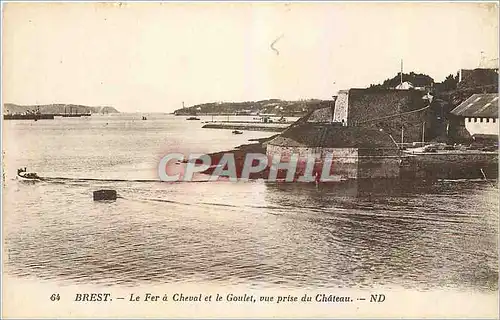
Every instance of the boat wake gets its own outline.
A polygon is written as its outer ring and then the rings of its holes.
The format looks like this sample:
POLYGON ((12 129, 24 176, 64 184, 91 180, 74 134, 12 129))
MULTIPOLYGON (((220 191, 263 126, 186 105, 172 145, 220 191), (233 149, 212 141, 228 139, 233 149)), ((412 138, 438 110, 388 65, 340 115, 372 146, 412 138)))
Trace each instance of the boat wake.
POLYGON ((28 180, 35 181, 39 181, 55 183, 78 182, 85 182, 89 181, 102 182, 133 182, 156 183, 180 183, 187 182, 192 183, 211 182, 207 180, 191 181, 164 181, 157 179, 127 179, 93 178, 86 178, 78 177, 74 178, 70 177, 41 177, 39 176, 35 179, 25 179, 27 182, 28 180))

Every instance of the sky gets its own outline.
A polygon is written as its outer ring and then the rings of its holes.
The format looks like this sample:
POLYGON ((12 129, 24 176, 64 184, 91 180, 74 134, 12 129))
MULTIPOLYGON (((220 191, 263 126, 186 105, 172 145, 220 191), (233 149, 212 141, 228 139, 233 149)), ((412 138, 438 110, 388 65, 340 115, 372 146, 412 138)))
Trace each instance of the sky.
POLYGON ((461 68, 498 67, 498 6, 494 3, 300 3, 251 3, 247 2, 229 3, 127 3, 3 3, 2 66, 3 103, 31 104, 70 103, 97 106, 112 106, 123 112, 171 112, 186 105, 220 101, 245 101, 275 98, 290 100, 317 98, 330 99, 338 90, 368 86, 394 76, 399 72, 402 58, 405 73, 411 71, 428 74, 438 82, 461 68))

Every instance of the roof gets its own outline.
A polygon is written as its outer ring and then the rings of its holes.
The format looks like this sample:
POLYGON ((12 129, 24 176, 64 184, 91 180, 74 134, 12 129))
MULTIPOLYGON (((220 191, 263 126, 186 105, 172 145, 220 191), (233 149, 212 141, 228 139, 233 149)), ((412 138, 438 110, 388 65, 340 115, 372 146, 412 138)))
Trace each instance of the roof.
POLYGON ((479 117, 498 118, 498 93, 491 93, 489 94, 474 94, 451 111, 451 113, 458 116, 469 117, 479 117))
POLYGON ((399 89, 407 89, 414 88, 414 86, 411 82, 407 81, 404 82, 399 84, 394 88, 399 89))
POLYGON ((393 149, 397 147, 388 134, 375 129, 350 126, 340 126, 336 124, 302 123, 304 124, 293 125, 286 130, 277 137, 268 142, 269 145, 288 147, 314 147, 337 148, 388 148, 393 149))

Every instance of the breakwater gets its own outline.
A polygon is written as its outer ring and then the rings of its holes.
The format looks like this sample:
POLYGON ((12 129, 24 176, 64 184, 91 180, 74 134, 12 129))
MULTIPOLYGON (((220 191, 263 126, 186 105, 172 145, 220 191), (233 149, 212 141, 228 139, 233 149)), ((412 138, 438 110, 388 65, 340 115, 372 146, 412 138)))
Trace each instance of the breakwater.
POLYGON ((277 124, 282 125, 289 125, 294 123, 296 121, 291 121, 277 122, 279 121, 272 122, 268 122, 254 121, 243 121, 239 120, 235 121, 231 120, 221 120, 217 121, 207 121, 203 123, 215 123, 234 124, 241 124, 264 125, 268 124, 269 125, 277 124))
POLYGON ((40 119, 49 120, 54 119, 54 115, 50 114, 33 114, 21 115, 11 114, 8 114, 4 115, 4 120, 42 120, 40 119))
POLYGON ((417 178, 424 179, 471 179, 475 178, 490 179, 494 179, 498 178, 498 152, 489 152, 470 150, 472 151, 456 151, 432 153, 421 153, 407 154, 405 158, 406 165, 402 167, 400 173, 401 177, 417 178))
MULTIPOLYGON (((383 152, 379 149, 367 150, 361 149, 353 154, 343 154, 336 152, 333 161, 334 175, 347 180, 375 180, 386 179, 420 181, 442 179, 498 179, 498 154, 494 152, 486 152, 477 150, 463 151, 454 151, 434 153, 425 152, 419 153, 407 153, 395 154, 383 152)), ((213 163, 218 163, 224 153, 230 152, 234 153, 236 162, 236 170, 238 177, 243 167, 245 158, 248 153, 266 153, 266 142, 274 137, 270 137, 259 142, 240 146, 233 150, 209 154, 213 163)), ((268 179, 269 167, 262 171, 251 175, 250 179, 268 179)), ((287 170, 278 170, 278 178, 284 178, 287 170)), ((321 165, 315 166, 315 171, 321 172, 321 165)), ((212 167, 203 173, 211 174, 214 168, 212 167)))
POLYGON ((201 128, 221 129, 240 130, 257 131, 280 132, 284 131, 290 124, 285 124, 273 123, 269 124, 259 123, 252 124, 254 123, 209 123, 202 126, 204 127, 201 128))

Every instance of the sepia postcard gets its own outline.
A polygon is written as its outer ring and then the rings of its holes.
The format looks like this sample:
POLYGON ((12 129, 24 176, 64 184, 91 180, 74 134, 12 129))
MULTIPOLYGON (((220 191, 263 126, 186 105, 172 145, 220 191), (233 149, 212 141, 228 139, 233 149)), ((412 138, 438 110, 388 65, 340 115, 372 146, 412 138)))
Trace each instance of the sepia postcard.
POLYGON ((410 318, 498 318, 499 201, 498 182, 498 106, 499 2, 26 2, 2 1, 2 293, 2 318, 410 318))

